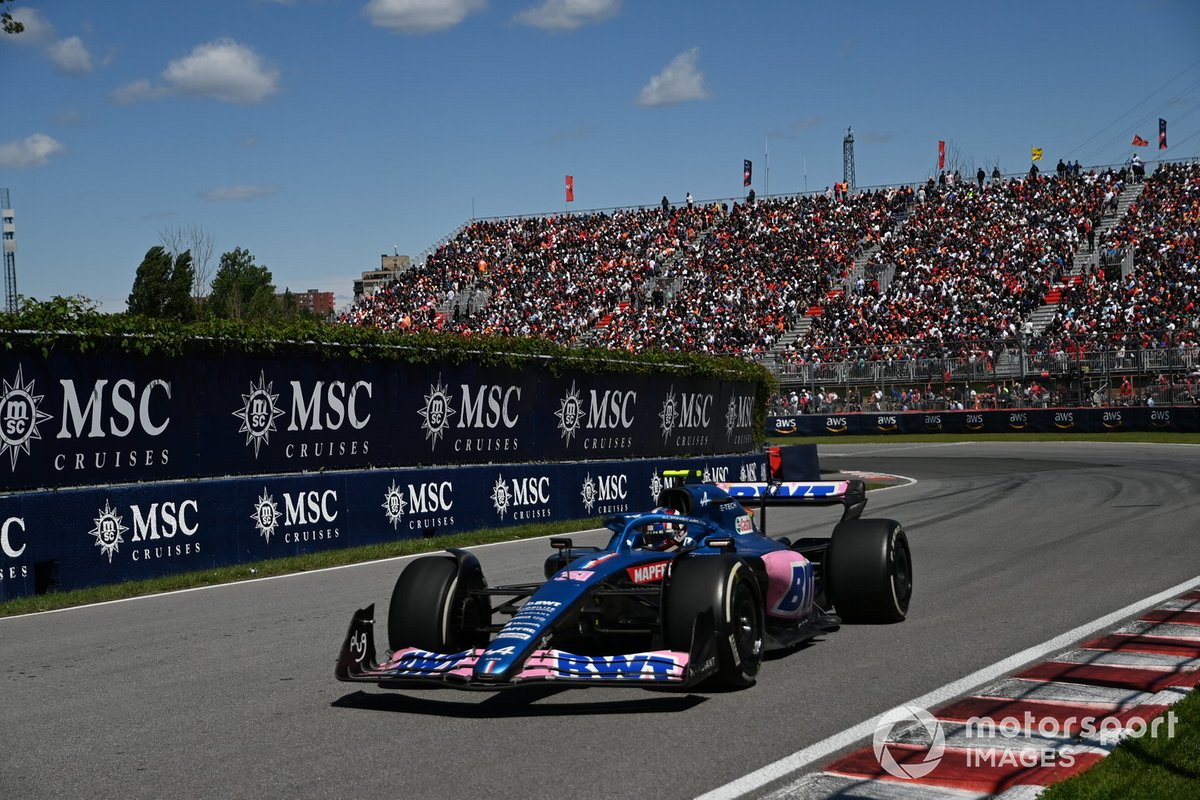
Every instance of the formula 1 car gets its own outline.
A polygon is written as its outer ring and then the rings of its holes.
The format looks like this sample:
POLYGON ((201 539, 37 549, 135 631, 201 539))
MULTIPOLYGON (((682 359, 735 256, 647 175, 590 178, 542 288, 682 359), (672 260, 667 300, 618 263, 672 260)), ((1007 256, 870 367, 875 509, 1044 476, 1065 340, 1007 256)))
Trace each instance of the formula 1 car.
POLYGON ((476 556, 458 549, 413 560, 401 571, 392 594, 386 623, 391 655, 378 664, 374 636, 374 605, 355 611, 335 669, 338 680, 374 683, 385 688, 452 688, 494 690, 544 683, 574 686, 694 687, 741 688, 754 684, 765 652, 788 648, 847 622, 895 623, 905 618, 912 590, 911 558, 905 531, 895 520, 859 518, 866 502, 865 485, 857 480, 810 483, 705 483, 688 470, 670 470, 656 510, 610 517, 604 523, 613 534, 605 547, 576 547, 569 538, 551 538, 552 553, 544 564, 545 582, 489 587, 476 556), (843 515, 829 538, 775 539, 765 533, 768 506, 843 504, 843 515))

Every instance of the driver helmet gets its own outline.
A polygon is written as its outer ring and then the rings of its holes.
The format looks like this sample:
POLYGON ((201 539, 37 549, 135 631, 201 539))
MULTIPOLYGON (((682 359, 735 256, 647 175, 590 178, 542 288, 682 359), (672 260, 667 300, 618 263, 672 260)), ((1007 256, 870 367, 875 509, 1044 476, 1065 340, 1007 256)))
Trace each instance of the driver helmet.
MULTIPOLYGON (((646 548, 654 550, 665 550, 682 543, 686 533, 686 524, 663 521, 646 524, 643 536, 646 548)), ((681 513, 676 509, 660 506, 653 509, 650 513, 670 515, 677 515, 681 513)))

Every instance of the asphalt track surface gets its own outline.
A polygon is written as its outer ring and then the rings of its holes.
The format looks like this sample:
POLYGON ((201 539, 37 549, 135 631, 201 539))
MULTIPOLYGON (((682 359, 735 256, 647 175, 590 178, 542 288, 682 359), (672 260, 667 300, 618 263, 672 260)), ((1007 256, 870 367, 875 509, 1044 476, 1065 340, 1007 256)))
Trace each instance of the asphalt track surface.
MULTIPOLYGON (((865 516, 892 517, 905 524, 914 556, 915 592, 907 622, 888 626, 848 626, 764 664, 757 686, 741 692, 672 694, 633 689, 598 689, 499 694, 446 691, 398 692, 334 681, 333 662, 353 609, 375 601, 381 623, 400 560, 17 618, 0 619, 0 796, 7 798, 93 797, 102 798, 358 798, 695 797, 945 684, 1200 573, 1200 446, 1111 443, 1016 443, 906 444, 899 437, 894 444, 820 445, 822 468, 886 472, 915 477, 916 485, 872 493, 865 516)), ((492 584, 536 579, 549 548, 545 539, 477 549, 492 584)), ((772 534, 827 535, 836 512, 772 509, 772 534)), ((580 544, 604 538, 593 534, 575 537, 580 544)))

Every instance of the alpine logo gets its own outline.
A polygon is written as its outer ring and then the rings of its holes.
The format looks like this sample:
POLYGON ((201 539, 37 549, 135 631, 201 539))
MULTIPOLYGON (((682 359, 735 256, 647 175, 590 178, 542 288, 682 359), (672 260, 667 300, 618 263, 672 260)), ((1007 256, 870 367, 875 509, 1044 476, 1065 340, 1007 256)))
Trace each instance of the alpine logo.
POLYGON ((273 382, 266 381, 264 372, 260 371, 260 377, 257 384, 251 383, 249 394, 242 394, 243 407, 233 412, 233 416, 241 419, 242 423, 238 433, 246 433, 246 446, 253 444, 256 459, 263 444, 269 444, 270 433, 277 430, 275 420, 285 412, 278 405, 279 395, 273 392, 273 382))
POLYGON ((31 379, 27 384, 23 379, 22 367, 18 366, 14 382, 3 381, 0 391, 0 459, 6 453, 10 454, 11 468, 15 472, 18 458, 21 453, 30 454, 30 440, 41 438, 38 428, 39 424, 51 416, 39 409, 45 395, 36 394, 35 382, 31 379))

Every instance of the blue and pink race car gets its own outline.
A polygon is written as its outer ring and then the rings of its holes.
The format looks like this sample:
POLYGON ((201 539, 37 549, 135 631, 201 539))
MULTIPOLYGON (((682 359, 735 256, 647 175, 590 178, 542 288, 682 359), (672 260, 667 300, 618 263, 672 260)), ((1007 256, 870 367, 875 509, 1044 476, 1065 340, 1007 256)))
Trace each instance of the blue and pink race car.
POLYGON ((655 510, 605 519, 612 536, 605 547, 577 547, 567 538, 552 538, 544 582, 489 587, 476 556, 460 549, 414 559, 396 580, 386 618, 390 655, 377 662, 373 605, 354 613, 335 671, 338 680, 374 683, 385 688, 451 688, 492 690, 546 683, 568 686, 698 687, 742 688, 753 685, 766 651, 786 649, 846 622, 891 623, 905 619, 912 590, 911 556, 904 529, 894 520, 860 518, 867 499, 862 481, 739 483, 709 483, 687 470, 670 470, 655 510), (771 538, 765 530, 768 506, 843 505, 842 516, 829 538, 771 538))

